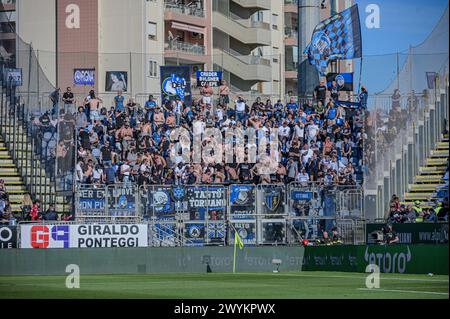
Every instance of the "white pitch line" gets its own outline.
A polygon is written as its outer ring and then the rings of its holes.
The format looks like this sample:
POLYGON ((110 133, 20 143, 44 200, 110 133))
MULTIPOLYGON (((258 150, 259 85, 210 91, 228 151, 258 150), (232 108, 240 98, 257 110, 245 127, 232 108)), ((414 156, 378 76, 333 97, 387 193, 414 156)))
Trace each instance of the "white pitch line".
MULTIPOLYGON (((380 277, 380 279, 384 280, 388 280, 409 281, 414 281, 433 282, 449 282, 449 280, 433 280, 422 278, 408 278, 388 277, 380 277)), ((352 276, 342 276, 334 275, 336 276, 322 275, 302 274, 295 274, 295 276, 304 277, 308 277, 329 278, 345 278, 362 279, 366 279, 366 277, 352 276)), ((284 273, 288 275, 290 274, 286 273, 284 273)))
POLYGON ((375 291, 392 292, 413 293, 428 294, 444 295, 448 295, 449 294, 448 292, 444 293, 439 292, 421 291, 403 290, 384 289, 376 288, 372 289, 368 288, 357 288, 357 290, 372 291, 377 292, 375 291))

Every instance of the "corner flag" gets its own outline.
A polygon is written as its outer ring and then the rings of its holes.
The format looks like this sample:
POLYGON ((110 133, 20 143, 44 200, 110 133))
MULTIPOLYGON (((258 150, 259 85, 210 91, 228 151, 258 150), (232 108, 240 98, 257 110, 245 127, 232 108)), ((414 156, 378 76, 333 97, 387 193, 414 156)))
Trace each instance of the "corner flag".
POLYGON ((235 245, 238 244, 240 249, 242 250, 244 246, 244 244, 237 231, 235 231, 235 245))
POLYGON ((237 245, 239 245, 240 250, 242 250, 244 246, 244 244, 238 233, 236 229, 234 229, 235 233, 234 240, 234 250, 233 267, 233 273, 237 272, 236 271, 236 259, 237 249, 237 245))

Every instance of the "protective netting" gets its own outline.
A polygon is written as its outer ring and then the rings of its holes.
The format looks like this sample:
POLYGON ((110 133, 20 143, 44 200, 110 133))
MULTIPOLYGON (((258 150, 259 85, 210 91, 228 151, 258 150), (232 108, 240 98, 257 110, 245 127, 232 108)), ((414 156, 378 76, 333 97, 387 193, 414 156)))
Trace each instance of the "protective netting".
POLYGON ((365 188, 366 194, 373 194, 376 201, 372 209, 373 217, 381 218, 386 211, 391 195, 396 194, 401 201, 405 200, 404 196, 419 170, 420 166, 424 165, 427 157, 440 139, 441 134, 448 126, 448 110, 444 109, 445 99, 440 97, 448 86, 449 43, 448 12, 448 7, 437 25, 425 41, 418 45, 410 48, 407 53, 389 55, 365 59, 365 69, 372 70, 371 77, 378 76, 384 79, 390 79, 389 85, 379 93, 371 94, 368 102, 369 112, 367 119, 367 139, 365 147, 365 188), (375 63, 380 71, 375 73, 375 63))

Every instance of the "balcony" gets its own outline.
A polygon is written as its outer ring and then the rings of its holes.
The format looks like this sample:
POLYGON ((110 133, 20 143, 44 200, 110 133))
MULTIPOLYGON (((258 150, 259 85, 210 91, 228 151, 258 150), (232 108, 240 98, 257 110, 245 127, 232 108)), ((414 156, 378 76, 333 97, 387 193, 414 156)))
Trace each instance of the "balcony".
POLYGON ((188 15, 196 17, 204 18, 205 16, 205 11, 203 8, 199 8, 195 6, 189 6, 181 4, 169 2, 165 4, 165 8, 167 11, 174 12, 180 14, 188 15))
POLYGON ((182 22, 188 24, 196 25, 205 27, 207 25, 206 16, 206 12, 203 8, 199 8, 196 6, 190 6, 171 2, 167 2, 165 5, 165 21, 177 21, 182 22))
POLYGON ((257 21, 253 21, 249 19, 241 19, 237 16, 232 14, 226 16, 218 12, 213 12, 214 27, 245 44, 260 46, 271 46, 271 37, 270 24, 257 21))
POLYGON ((231 0, 240 6, 244 8, 249 9, 253 8, 263 10, 270 10, 271 8, 271 1, 269 0, 231 0))
POLYGON ((272 72, 270 60, 261 57, 253 56, 243 56, 231 50, 227 52, 220 49, 214 49, 214 63, 245 81, 254 81, 256 82, 261 81, 268 82, 272 80, 271 78, 272 72))
POLYGON ((179 41, 174 41, 170 42, 165 42, 165 58, 167 59, 184 63, 209 63, 210 57, 206 56, 206 47, 202 45, 195 44, 179 41))
POLYGON ((184 42, 178 41, 174 41, 170 42, 166 42, 165 45, 165 49, 189 54, 200 55, 205 55, 206 50, 205 46, 201 45, 184 42))
POLYGON ((284 10, 287 13, 298 13, 298 0, 285 0, 284 3, 285 3, 284 10))
POLYGON ((291 27, 285 27, 285 45, 288 46, 297 46, 298 44, 298 31, 297 31, 291 27))
POLYGON ((16 0, 1 0, 0 3, 0 11, 15 11, 16 4, 16 0))

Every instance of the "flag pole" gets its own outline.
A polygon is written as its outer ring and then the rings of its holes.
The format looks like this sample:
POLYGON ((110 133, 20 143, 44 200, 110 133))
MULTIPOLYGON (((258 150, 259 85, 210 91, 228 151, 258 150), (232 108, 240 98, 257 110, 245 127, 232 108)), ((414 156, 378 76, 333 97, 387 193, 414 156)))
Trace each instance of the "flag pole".
POLYGON ((237 248, 236 231, 235 227, 230 223, 231 228, 234 230, 234 245, 233 262, 233 273, 237 272, 236 271, 236 260, 237 248))
POLYGON ((234 246, 233 264, 233 273, 236 273, 236 261, 237 247, 236 234, 236 230, 233 228, 235 231, 234 246))

